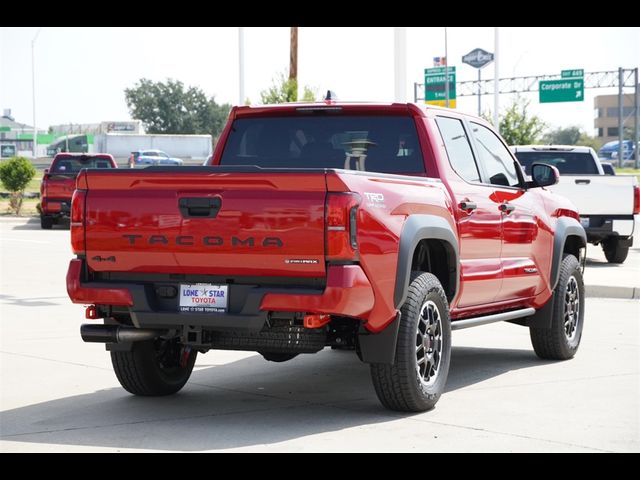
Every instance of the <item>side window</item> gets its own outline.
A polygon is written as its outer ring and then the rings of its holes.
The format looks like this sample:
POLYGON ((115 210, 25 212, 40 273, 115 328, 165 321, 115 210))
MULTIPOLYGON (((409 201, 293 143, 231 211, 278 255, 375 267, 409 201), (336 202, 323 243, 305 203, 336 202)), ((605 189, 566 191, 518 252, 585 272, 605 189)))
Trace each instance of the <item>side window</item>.
POLYGON ((443 138, 449 159, 452 167, 463 179, 469 182, 480 182, 480 177, 476 163, 466 134, 461 121, 457 119, 446 117, 437 117, 436 121, 441 134, 443 138))
POLYGON ((513 159, 508 150, 495 134, 487 128, 477 123, 471 122, 473 134, 478 152, 480 162, 484 168, 489 182, 494 185, 509 186, 518 186, 520 182, 513 159))

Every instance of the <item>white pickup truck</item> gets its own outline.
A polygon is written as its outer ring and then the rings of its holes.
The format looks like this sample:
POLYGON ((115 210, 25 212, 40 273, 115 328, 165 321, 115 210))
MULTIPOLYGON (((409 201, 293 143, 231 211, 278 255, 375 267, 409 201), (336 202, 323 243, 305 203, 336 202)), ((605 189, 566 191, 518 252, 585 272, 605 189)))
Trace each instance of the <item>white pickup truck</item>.
POLYGON ((512 146, 511 148, 527 175, 533 163, 543 163, 555 166, 561 174, 559 183, 548 188, 555 193, 565 196, 573 202, 579 211, 582 224, 586 231, 588 241, 596 245, 601 244, 607 260, 611 263, 623 263, 633 242, 634 231, 640 227, 640 189, 636 177, 631 175, 606 175, 594 150, 590 147, 551 145, 512 146))

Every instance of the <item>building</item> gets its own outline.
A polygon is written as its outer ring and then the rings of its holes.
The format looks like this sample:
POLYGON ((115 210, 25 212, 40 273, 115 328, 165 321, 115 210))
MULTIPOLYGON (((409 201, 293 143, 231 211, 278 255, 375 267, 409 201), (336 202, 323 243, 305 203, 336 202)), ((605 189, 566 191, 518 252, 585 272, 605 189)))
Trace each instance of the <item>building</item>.
POLYGON ((118 133, 141 134, 145 133, 140 120, 132 120, 128 121, 104 121, 99 123, 89 124, 75 124, 71 123, 67 124, 53 125, 50 127, 50 131, 55 132, 58 136, 78 134, 97 134, 118 133))
MULTIPOLYGON (((11 109, 4 109, 3 115, 0 118, 0 157, 5 158, 17 155, 21 156, 32 157, 33 153, 33 127, 29 125, 18 122, 11 115, 11 109)), ((53 139, 53 135, 48 135, 43 131, 38 131, 37 136, 37 156, 45 156, 46 147, 53 139)))
MULTIPOLYGON (((602 144, 619 139, 618 127, 619 107, 617 94, 611 95, 599 95, 594 98, 595 120, 594 118, 595 136, 602 144)), ((625 139, 631 139, 633 134, 634 122, 634 94, 623 94, 623 129, 628 131, 630 134, 625 135, 625 139)))

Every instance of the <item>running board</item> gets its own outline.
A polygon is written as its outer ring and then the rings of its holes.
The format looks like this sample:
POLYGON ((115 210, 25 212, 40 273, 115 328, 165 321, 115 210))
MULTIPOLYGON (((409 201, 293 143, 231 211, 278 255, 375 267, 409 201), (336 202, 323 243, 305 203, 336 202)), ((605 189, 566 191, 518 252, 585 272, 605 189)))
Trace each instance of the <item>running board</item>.
POLYGON ((502 321, 506 321, 530 316, 536 313, 535 308, 527 308, 518 310, 484 316, 461 320, 451 322, 451 330, 457 330, 502 321))

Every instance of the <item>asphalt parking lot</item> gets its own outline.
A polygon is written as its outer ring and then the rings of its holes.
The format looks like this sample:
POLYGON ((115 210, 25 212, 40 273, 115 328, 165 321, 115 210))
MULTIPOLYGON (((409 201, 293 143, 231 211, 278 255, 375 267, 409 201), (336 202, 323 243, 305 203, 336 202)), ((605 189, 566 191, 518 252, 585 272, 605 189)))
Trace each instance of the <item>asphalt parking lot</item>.
POLYGON ((68 229, 41 230, 34 220, 0 218, 0 452, 61 451, 409 451, 421 452, 464 451, 640 452, 640 300, 640 248, 636 246, 623 266, 607 265, 598 249, 590 246, 586 278, 589 294, 582 345, 575 359, 564 362, 541 361, 533 354, 527 329, 509 324, 495 324, 454 332, 452 362, 446 392, 433 411, 411 415, 388 412, 380 406, 370 381, 368 366, 359 362, 354 352, 325 350, 316 355, 303 355, 283 364, 268 363, 255 353, 215 351, 199 357, 191 380, 178 395, 160 398, 133 397, 119 387, 103 345, 82 343, 78 327, 84 320, 84 307, 70 303, 63 283, 70 254, 68 229))

